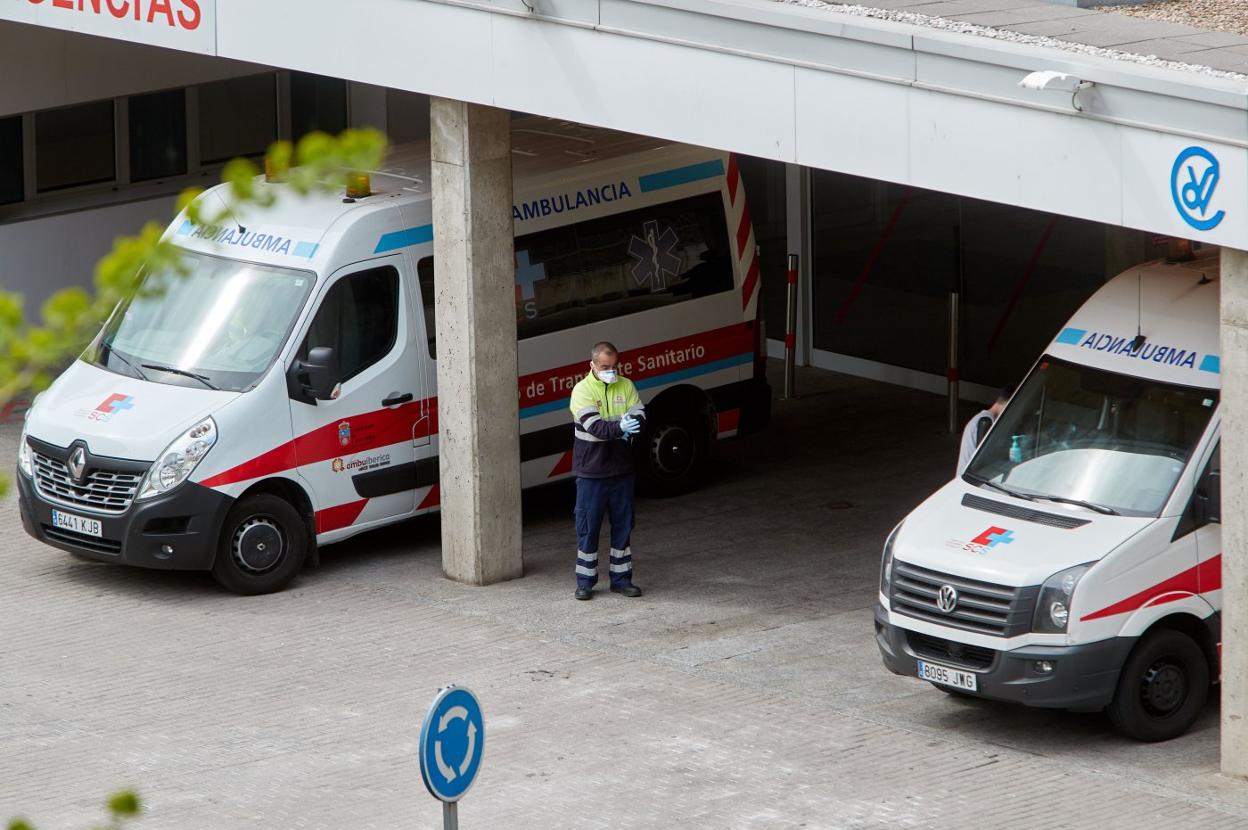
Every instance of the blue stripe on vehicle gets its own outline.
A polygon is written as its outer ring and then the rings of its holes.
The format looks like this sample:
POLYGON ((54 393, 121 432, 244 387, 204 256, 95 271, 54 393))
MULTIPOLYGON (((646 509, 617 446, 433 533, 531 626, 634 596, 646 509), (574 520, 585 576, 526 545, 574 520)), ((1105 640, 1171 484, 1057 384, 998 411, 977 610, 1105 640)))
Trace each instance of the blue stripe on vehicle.
POLYGON ((180 236, 184 236, 190 234, 194 227, 192 222, 189 219, 184 221, 177 231, 176 234, 180 236))
POLYGON ((1200 371, 1215 373, 1220 373, 1220 358, 1218 355, 1208 354, 1203 357, 1199 367, 1200 371))
POLYGON ((724 175, 724 167, 722 159, 713 160, 646 175, 639 176, 640 190, 644 193, 677 186, 724 175))
POLYGON ((305 242, 300 241, 296 245, 293 252, 294 256, 310 258, 314 256, 319 247, 319 243, 305 242))
POLYGON ((383 234, 378 242, 374 252, 376 254, 399 249, 410 246, 430 242, 433 238, 432 224, 409 228, 399 231, 383 234))
MULTIPOLYGON (((754 357, 752 353, 743 354, 633 382, 636 388, 643 389, 669 384, 676 381, 711 373, 723 369, 750 363, 754 357)), ((521 419, 568 408, 570 397, 552 401, 520 409, 519 415, 521 419)))
POLYGON ((1086 330, 1070 328, 1064 328, 1057 337, 1055 342, 1065 344, 1078 345, 1086 334, 1086 330))

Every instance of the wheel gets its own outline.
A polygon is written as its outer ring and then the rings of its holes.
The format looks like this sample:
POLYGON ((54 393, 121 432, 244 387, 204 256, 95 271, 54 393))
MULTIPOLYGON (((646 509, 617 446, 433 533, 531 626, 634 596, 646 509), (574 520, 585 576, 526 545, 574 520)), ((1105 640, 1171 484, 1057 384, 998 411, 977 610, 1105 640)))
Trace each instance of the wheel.
POLYGON ((286 500, 272 494, 257 494, 240 499, 227 514, 212 572, 217 582, 226 589, 241 595, 254 595, 276 592, 287 586, 302 567, 308 549, 308 536, 303 518, 286 500))
POLYGON ((664 497, 678 495, 695 489, 701 478, 709 451, 709 438, 706 426, 697 414, 659 413, 647 427, 638 446, 643 491, 649 495, 664 497))
POLYGON ((1126 736, 1140 741, 1153 742, 1168 740, 1183 734, 1198 716, 1207 698, 1210 681, 1209 669, 1204 653, 1198 644, 1185 634, 1172 630, 1162 629, 1147 633, 1136 646, 1123 667, 1113 701, 1108 708, 1109 717, 1117 729, 1126 736))

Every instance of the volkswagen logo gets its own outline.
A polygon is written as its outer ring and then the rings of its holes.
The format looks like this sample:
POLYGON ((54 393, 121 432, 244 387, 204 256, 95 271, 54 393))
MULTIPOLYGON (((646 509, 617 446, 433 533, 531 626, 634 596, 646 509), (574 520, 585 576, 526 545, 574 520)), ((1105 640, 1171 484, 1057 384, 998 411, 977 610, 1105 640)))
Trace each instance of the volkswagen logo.
POLYGON ((956 609, 958 601, 958 594, 955 588, 950 585, 943 585, 939 590, 936 603, 940 611, 947 614, 951 613, 956 609))
POLYGON ((74 480, 80 483, 83 481, 86 470, 86 458, 84 449, 80 446, 73 451, 68 460, 68 468, 74 480))

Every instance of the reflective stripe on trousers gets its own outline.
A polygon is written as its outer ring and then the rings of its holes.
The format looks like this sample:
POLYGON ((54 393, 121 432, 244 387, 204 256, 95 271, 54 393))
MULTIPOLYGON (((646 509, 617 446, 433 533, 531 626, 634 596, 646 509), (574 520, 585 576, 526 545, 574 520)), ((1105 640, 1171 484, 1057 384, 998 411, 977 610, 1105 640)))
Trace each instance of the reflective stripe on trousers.
POLYGON ((632 571, 631 534, 634 524, 634 508, 633 501, 634 477, 630 475, 599 479, 577 478, 576 525, 578 548, 575 574, 579 586, 591 587, 597 583, 599 538, 603 520, 609 517, 611 547, 608 571, 612 585, 630 584, 632 571))

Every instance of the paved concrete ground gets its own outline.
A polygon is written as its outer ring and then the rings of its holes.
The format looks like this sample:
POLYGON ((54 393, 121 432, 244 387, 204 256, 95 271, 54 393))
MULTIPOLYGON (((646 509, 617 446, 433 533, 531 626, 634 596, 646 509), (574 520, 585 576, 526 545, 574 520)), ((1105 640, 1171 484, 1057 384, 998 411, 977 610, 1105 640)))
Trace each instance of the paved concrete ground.
MULTIPOLYGON (((939 397, 819 373, 802 377, 803 398, 779 406, 771 430, 723 448, 710 486, 681 500, 642 502, 635 539, 639 601, 603 593, 588 604, 572 601, 571 490, 558 485, 526 497, 526 579, 486 588, 467 588, 440 578, 437 518, 418 520, 325 550, 325 564, 282 595, 254 598, 226 596, 201 575, 144 572, 78 562, 22 536, 11 503, 0 517, 0 820, 23 812, 45 829, 87 827, 106 791, 137 786, 149 806, 146 828, 440 827, 438 807, 423 791, 414 750, 421 718, 436 687, 453 680, 473 687, 487 708, 485 771, 460 810, 464 828, 688 828, 1135 827, 1167 821, 1199 828, 1243 827, 1248 820, 1248 785, 1217 774, 1217 709, 1213 703, 1189 736, 1146 747, 1118 739, 1102 716, 1041 712, 949 698, 925 684, 886 673, 873 644, 871 616, 880 544, 891 525, 949 474, 954 454, 939 397)), ((0 452, 13 456, 12 430, 1 435, 0 452)))

